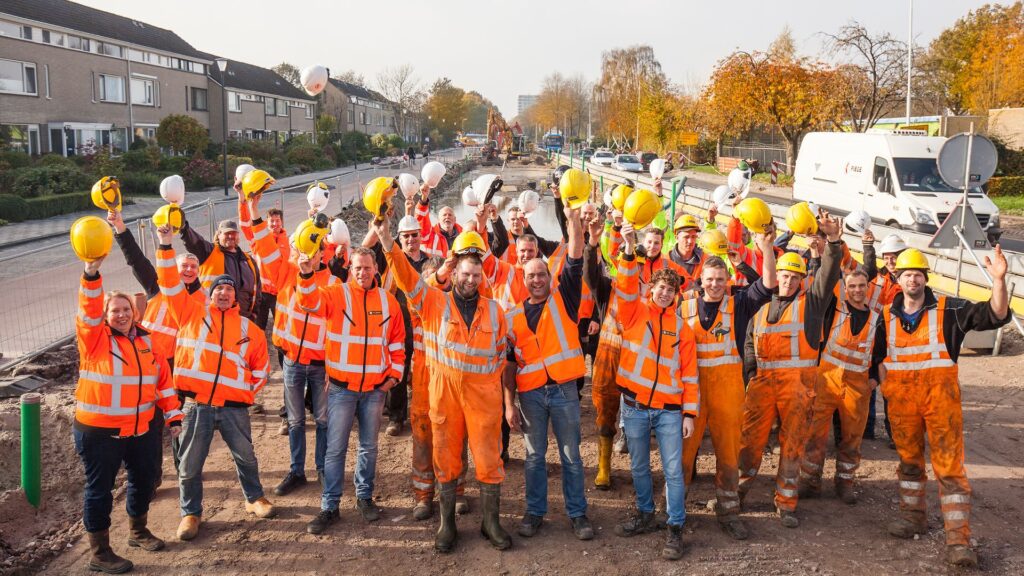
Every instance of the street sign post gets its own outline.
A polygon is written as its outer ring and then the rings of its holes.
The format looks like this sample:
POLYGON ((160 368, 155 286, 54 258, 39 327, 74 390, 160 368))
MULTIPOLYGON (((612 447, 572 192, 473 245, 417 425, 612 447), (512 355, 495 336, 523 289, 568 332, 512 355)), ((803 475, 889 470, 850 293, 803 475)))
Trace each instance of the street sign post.
POLYGON ((698 132, 684 132, 680 134, 679 141, 680 145, 689 146, 694 146, 698 145, 698 132))

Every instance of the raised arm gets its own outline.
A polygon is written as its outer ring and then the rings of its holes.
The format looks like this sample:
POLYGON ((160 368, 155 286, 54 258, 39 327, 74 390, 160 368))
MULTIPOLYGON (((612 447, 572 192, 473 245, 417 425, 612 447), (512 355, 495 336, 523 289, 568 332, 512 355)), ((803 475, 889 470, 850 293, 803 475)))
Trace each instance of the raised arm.
POLYGON ((171 316, 178 325, 182 325, 194 315, 203 313, 203 305, 189 296, 181 280, 175 261, 175 252, 171 244, 172 234, 169 225, 157 229, 158 240, 160 243, 156 251, 156 267, 160 291, 168 300, 168 309, 171 316))
POLYGON ((106 340, 106 331, 104 327, 104 312, 103 308, 104 294, 99 270, 102 258, 96 261, 86 263, 83 275, 80 280, 79 297, 79 311, 76 317, 76 331, 78 348, 80 357, 85 358, 97 347, 106 340))
POLYGON ((132 270, 133 275, 146 293, 149 299, 159 293, 156 271, 153 265, 140 248, 130 230, 126 228, 120 211, 108 211, 107 221, 113 226, 115 233, 115 238, 125 258, 126 263, 132 270))

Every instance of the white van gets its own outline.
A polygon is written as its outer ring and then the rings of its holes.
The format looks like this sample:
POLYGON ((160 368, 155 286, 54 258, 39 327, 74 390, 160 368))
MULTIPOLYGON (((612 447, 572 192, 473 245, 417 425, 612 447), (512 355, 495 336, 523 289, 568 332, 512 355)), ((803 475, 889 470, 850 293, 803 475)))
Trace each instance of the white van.
MULTIPOLYGON (((843 214, 862 209, 877 223, 928 234, 933 234, 962 198, 962 191, 950 187, 939 177, 936 160, 945 138, 887 133, 871 133, 817 132, 804 135, 795 168, 794 199, 813 202, 843 214)), ((969 201, 982 227, 992 239, 1000 234, 998 209, 980 188, 969 191, 969 201)))

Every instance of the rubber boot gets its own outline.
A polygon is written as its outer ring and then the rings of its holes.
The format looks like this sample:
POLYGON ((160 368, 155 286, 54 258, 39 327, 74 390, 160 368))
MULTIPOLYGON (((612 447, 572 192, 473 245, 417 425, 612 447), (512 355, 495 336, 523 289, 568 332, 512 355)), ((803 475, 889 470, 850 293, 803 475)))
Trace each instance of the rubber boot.
POLYGON ((946 558, 947 563, 962 568, 976 569, 978 566, 978 557, 976 552, 968 546, 964 545, 947 545, 946 558))
POLYGON ((439 498, 440 516, 440 526, 435 538, 435 549, 439 552, 444 553, 448 553, 452 551, 454 547, 457 534, 455 508, 456 491, 457 481, 453 481, 440 484, 439 498))
POLYGON ((488 539, 493 547, 500 550, 504 550, 510 548, 512 544, 511 538, 500 524, 500 492, 501 484, 491 484, 481 483, 480 487, 482 515, 481 534, 488 539))
POLYGON ((611 473, 611 461, 613 438, 604 436, 598 436, 599 443, 598 466, 597 474, 594 483, 597 490, 609 490, 611 486, 610 471, 611 473))
POLYGON ((89 542, 91 551, 91 557, 88 566, 90 570, 110 574, 120 574, 130 571, 133 567, 133 563, 126 559, 119 557, 111 548, 109 544, 109 530, 103 530, 101 531, 88 533, 89 542))
POLYGON ((129 517, 129 525, 130 529, 128 545, 132 547, 139 547, 147 551, 157 551, 163 549, 165 545, 164 541, 156 537, 147 529, 148 513, 137 517, 129 517))

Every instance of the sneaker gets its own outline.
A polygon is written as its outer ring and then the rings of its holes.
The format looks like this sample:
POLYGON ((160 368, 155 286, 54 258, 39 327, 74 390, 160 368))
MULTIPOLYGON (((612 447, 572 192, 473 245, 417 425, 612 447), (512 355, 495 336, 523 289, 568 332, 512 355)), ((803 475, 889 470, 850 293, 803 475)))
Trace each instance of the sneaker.
POLYGON ((380 519, 380 510, 372 500, 373 499, 357 499, 357 507, 366 522, 374 522, 380 519))
POLYGON ((683 556, 684 548, 682 537, 682 526, 672 525, 668 525, 666 542, 661 553, 662 558, 669 560, 678 560, 683 556))
POLYGON ((543 517, 534 515, 527 513, 523 517, 519 526, 518 531, 519 535, 527 538, 536 535, 543 523, 543 517))
POLYGON ((399 421, 391 421, 386 428, 386 434, 393 437, 398 436, 402 433, 403 429, 403 422, 399 421))
POLYGON ((628 448, 626 439, 624 434, 619 434, 616 439, 613 446, 613 452, 621 454, 628 454, 628 448))
POLYGON ((616 526, 615 531, 618 536, 625 537, 629 537, 652 532, 657 530, 657 524, 654 512, 635 512, 628 517, 627 521, 616 526))
POLYGON ((586 541, 594 538, 594 530, 588 518, 584 515, 571 519, 574 535, 580 540, 586 541))
POLYGON ((299 475, 289 472, 285 477, 274 489, 275 496, 284 496, 295 490, 297 488, 306 484, 308 479, 303 475, 299 475))
POLYGON ((283 436, 289 436, 289 425, 287 420, 283 420, 279 426, 278 431, 278 435, 283 436))
POLYGON ((781 523, 784 527, 791 528, 795 528, 799 527, 799 520, 797 516, 794 511, 790 511, 784 510, 779 509, 778 512, 780 517, 781 523))
POLYGON ((311 534, 322 534, 328 527, 336 522, 340 519, 340 514, 339 510, 335 509, 333 510, 320 510, 316 517, 307 524, 306 531, 311 534))

